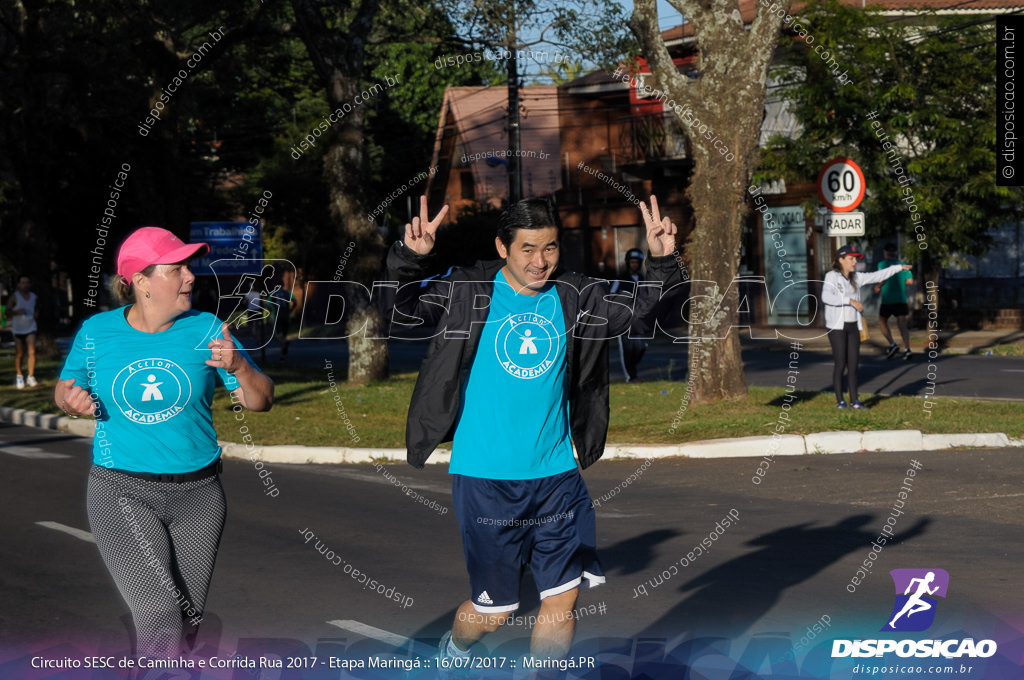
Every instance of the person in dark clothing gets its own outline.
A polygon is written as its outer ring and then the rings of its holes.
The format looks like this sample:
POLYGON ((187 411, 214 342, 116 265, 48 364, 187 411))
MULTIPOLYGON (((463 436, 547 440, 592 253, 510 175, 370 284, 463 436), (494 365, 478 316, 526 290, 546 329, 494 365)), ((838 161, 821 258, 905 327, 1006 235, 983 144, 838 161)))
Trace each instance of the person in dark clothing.
MULTIPOLYGON (((629 333, 618 336, 618 342, 622 366, 627 383, 639 383, 638 366, 646 351, 648 343, 642 339, 629 337, 629 333)), ((626 280, 618 280, 611 282, 610 290, 611 294, 620 294, 632 298, 636 293, 639 283, 645 280, 641 271, 643 266, 644 254, 640 249, 634 248, 628 251, 625 258, 626 266, 626 280)))
MULTIPOLYGON (((527 199, 512 205, 500 218, 495 244, 500 260, 484 261, 425 280, 437 230, 448 206, 430 221, 425 197, 421 198, 420 216, 406 225, 404 240, 394 245, 388 255, 388 279, 400 281, 392 321, 402 316, 413 320, 398 325, 437 327, 416 383, 405 431, 409 463, 420 468, 439 444, 452 439, 453 497, 470 578, 471 597, 459 606, 452 629, 441 639, 439 659, 470 656, 470 647, 486 633, 495 631, 519 607, 519 580, 529 564, 541 596, 539 619, 531 635, 531 653, 538 658, 560 658, 568 652, 574 633, 573 608, 583 579, 593 586, 605 581, 596 553, 595 514, 579 470, 595 462, 604 451, 609 416, 607 340, 633 328, 648 332, 660 294, 656 286, 645 286, 632 305, 607 301, 608 284, 559 268, 559 224, 553 207, 543 199, 527 199)), ((656 198, 642 208, 650 251, 649 275, 667 285, 680 275, 674 261, 676 226, 660 213, 656 198)))
MULTIPOLYGON (((896 316, 898 327, 906 349, 903 356, 905 360, 911 359, 913 355, 910 344, 908 321, 909 311, 906 287, 913 284, 912 274, 908 271, 902 271, 898 275, 874 286, 874 292, 881 295, 881 303, 879 313, 879 324, 881 332, 889 344, 885 355, 887 360, 895 355, 899 348, 893 339, 888 323, 889 316, 896 316)), ((884 246, 884 259, 876 265, 879 271, 895 264, 904 264, 898 257, 897 246, 893 243, 889 243, 884 246)))

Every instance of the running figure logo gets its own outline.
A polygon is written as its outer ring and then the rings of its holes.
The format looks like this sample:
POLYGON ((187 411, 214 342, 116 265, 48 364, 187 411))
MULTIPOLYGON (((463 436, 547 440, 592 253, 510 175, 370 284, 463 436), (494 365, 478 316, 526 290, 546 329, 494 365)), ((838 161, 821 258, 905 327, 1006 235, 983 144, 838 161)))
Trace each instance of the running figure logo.
POLYGON ((949 574, 943 569, 897 569, 890 572, 893 579, 896 593, 895 603, 888 622, 882 631, 901 631, 908 632, 923 631, 930 627, 934 621, 937 601, 934 596, 945 598, 949 581, 949 574))
POLYGON ((221 258, 210 263, 209 267, 216 279, 218 301, 216 316, 207 335, 195 346, 196 351, 209 352, 207 345, 210 339, 219 335, 221 319, 227 320, 234 333, 243 329, 248 332, 236 333, 236 339, 249 351, 268 346, 277 331, 277 320, 290 313, 290 291, 294 286, 297 272, 294 264, 287 260, 279 259, 245 260, 246 272, 240 276, 237 272, 240 263, 239 259, 221 258))

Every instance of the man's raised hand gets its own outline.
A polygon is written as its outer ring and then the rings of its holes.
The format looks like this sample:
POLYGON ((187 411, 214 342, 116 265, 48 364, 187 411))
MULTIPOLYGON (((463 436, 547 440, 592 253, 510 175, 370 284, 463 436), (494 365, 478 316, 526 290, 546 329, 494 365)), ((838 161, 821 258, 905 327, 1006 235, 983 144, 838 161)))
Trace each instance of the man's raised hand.
POLYGON ((675 241, 677 227, 668 216, 661 217, 656 197, 652 194, 650 210, 644 202, 640 205, 646 227, 647 239, 649 250, 651 256, 664 256, 672 253, 676 250, 675 241))
POLYGON ((423 195, 420 200, 420 213, 418 217, 414 217, 411 223, 407 223, 405 229, 404 243, 406 247, 412 250, 419 255, 427 255, 433 250, 435 242, 435 234, 439 226, 449 209, 445 204, 432 221, 428 219, 427 197, 423 195))

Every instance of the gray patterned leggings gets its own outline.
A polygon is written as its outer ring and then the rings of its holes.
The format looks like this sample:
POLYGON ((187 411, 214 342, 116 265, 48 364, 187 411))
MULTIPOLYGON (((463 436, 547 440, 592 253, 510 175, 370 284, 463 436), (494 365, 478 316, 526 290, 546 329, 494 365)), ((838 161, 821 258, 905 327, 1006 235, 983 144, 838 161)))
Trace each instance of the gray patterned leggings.
POLYGON ((185 483, 162 483, 135 478, 94 464, 89 473, 87 501, 90 526, 103 560, 132 614, 136 635, 136 653, 140 656, 162 658, 177 657, 183 650, 182 642, 185 622, 196 628, 201 620, 226 516, 226 500, 219 476, 185 483))

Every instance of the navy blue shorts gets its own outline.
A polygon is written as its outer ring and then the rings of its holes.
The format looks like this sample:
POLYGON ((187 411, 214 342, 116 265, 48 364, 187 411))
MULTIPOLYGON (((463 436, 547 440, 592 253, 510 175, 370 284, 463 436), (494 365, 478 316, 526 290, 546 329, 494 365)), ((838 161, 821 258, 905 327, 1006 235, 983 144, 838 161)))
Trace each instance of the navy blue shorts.
POLYGON ((592 588, 605 581, 596 553, 596 535, 595 516, 590 497, 579 471, 575 469, 554 476, 524 480, 494 480, 453 474, 453 502, 461 533, 472 592, 472 602, 477 612, 494 614, 515 611, 519 605, 519 586, 525 565, 529 565, 542 599, 568 591, 579 586, 585 577, 592 588))

